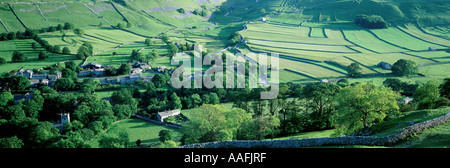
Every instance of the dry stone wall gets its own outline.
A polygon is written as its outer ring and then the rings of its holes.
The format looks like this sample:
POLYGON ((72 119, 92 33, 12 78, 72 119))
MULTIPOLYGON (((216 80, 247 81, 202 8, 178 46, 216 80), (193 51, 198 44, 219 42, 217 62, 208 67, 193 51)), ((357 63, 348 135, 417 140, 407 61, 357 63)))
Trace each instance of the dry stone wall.
POLYGON ((278 140, 264 140, 260 141, 254 140, 246 140, 226 141, 212 142, 193 144, 178 147, 181 148, 256 148, 260 147, 267 148, 289 148, 304 147, 313 146, 336 145, 359 145, 380 146, 393 145, 397 143, 401 140, 411 135, 439 125, 444 123, 450 120, 450 110, 446 115, 433 119, 419 123, 413 125, 405 128, 391 135, 382 137, 358 136, 329 137, 319 138, 294 139, 278 140))

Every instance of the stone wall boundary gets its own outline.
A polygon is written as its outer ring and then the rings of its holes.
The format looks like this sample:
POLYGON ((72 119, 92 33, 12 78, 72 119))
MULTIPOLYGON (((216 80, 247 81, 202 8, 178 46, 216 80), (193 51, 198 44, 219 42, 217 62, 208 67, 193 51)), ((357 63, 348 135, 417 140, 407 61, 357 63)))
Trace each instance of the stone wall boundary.
POLYGON ((224 141, 201 143, 180 146, 177 148, 286 148, 309 147, 313 146, 336 145, 357 145, 380 146, 388 146, 396 144, 402 140, 412 135, 445 123, 450 120, 450 110, 448 113, 442 116, 433 119, 418 123, 402 129, 393 134, 386 136, 382 137, 360 136, 353 136, 331 137, 314 138, 296 139, 272 140, 244 140, 224 141))

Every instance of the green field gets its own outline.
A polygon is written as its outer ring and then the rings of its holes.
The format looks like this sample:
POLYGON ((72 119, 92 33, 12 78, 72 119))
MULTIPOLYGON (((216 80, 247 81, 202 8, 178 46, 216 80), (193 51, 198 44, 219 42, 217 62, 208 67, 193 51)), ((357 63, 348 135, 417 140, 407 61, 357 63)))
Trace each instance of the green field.
MULTIPOLYGON (((23 67, 25 69, 39 69, 56 63, 61 62, 68 60, 75 59, 75 55, 67 55, 55 54, 49 53, 49 58, 41 61, 38 57, 38 53, 45 50, 41 48, 34 50, 30 47, 33 40, 26 39, 28 40, 0 41, 0 57, 4 58, 7 62, 6 64, 0 65, 0 73, 9 72, 13 70, 18 70, 23 67), (11 61, 12 53, 17 50, 21 52, 27 57, 28 57, 27 61, 23 62, 12 63, 11 61)), ((82 61, 76 61, 77 64, 82 61)))
POLYGON ((142 145, 149 145, 154 144, 160 142, 158 134, 160 130, 169 130, 173 132, 174 141, 178 141, 182 136, 179 130, 172 128, 155 124, 140 119, 130 118, 115 124, 108 129, 104 134, 91 141, 86 144, 90 145, 93 148, 98 148, 99 144, 98 141, 101 137, 101 136, 118 134, 120 132, 125 131, 129 136, 129 148, 136 148, 136 142, 139 138, 142 142, 141 146, 142 145))

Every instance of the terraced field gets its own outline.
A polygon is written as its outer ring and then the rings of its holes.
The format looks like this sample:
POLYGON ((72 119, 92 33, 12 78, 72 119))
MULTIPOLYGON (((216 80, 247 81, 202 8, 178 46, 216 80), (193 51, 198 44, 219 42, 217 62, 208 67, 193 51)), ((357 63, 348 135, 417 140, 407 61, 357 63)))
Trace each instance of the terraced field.
MULTIPOLYGON (((306 10, 301 13, 292 13, 277 15, 269 18, 266 22, 254 21, 247 25, 247 29, 240 34, 249 40, 247 42, 248 51, 257 52, 280 53, 280 63, 286 70, 280 71, 282 80, 286 80, 283 75, 293 75, 291 81, 301 82, 308 78, 313 81, 324 79, 343 77, 346 73, 345 67, 353 63, 358 63, 362 69, 363 74, 369 74, 380 75, 384 73, 390 73, 390 71, 382 69, 376 66, 379 62, 383 61, 392 64, 401 59, 405 59, 412 60, 419 64, 425 64, 446 61, 450 59, 450 53, 443 51, 427 51, 429 47, 436 47, 436 49, 447 49, 450 44, 447 39, 425 33, 411 23, 404 24, 404 26, 394 26, 387 29, 371 30, 361 28, 350 22, 346 21, 339 21, 337 18, 339 11, 331 12, 328 10, 321 11, 313 10, 306 10)), ((439 76, 439 79, 449 75, 439 70, 438 71, 445 74, 439 76)), ((430 66, 423 70, 434 69, 430 66)), ((443 69, 437 66, 434 68, 443 69)), ((447 64, 443 64, 439 66, 444 66, 447 64)))
MULTIPOLYGON (((345 77, 347 74, 345 66, 358 62, 364 75, 380 75, 391 72, 375 66, 382 61, 393 64, 399 59, 408 59, 420 64, 426 64, 450 61, 450 55, 447 51, 450 46, 447 30, 446 17, 440 13, 436 15, 427 14, 423 20, 399 20, 400 17, 411 17, 405 11, 410 11, 415 4, 398 8, 390 1, 385 5, 366 0, 359 3, 346 0, 329 1, 325 0, 303 1, 286 0, 254 1, 222 0, 209 1, 189 0, 166 1, 162 0, 149 1, 139 0, 122 2, 102 1, 95 2, 89 1, 42 3, 17 3, 13 0, 7 0, 10 4, 0 3, 0 18, 4 24, 0 26, 0 32, 17 31, 24 31, 26 27, 39 29, 69 22, 84 30, 85 36, 76 36, 72 31, 45 33, 40 35, 51 44, 69 48, 74 55, 81 43, 88 42, 94 45, 95 56, 89 58, 88 61, 115 66, 130 60, 129 56, 132 50, 140 50, 145 56, 155 49, 163 56, 167 53, 166 46, 159 42, 160 34, 165 33, 177 44, 192 43, 203 45, 203 49, 209 52, 220 51, 228 47, 230 33, 239 32, 247 42, 239 44, 239 50, 245 54, 249 52, 262 53, 279 53, 281 68, 281 81, 306 82, 345 77), (372 30, 364 29, 352 22, 357 13, 381 14, 389 23, 389 29, 372 30), (144 38, 153 38, 154 46, 148 47, 143 44, 144 38), (205 10, 209 14, 205 17, 193 14, 193 10, 205 10), (121 30, 108 27, 120 24, 129 26, 121 30), (429 47, 434 47, 439 51, 427 51, 429 47), (183 8, 185 13, 177 12, 178 8, 183 8), (262 17, 267 18, 265 22, 259 21, 262 17), (376 12, 385 9, 385 14, 376 12), (118 54, 112 56, 113 51, 118 54)), ((447 64, 425 66, 430 75, 440 78, 450 74, 445 71, 440 75, 432 75, 435 71, 433 67, 440 69, 447 64)), ((171 68, 169 56, 155 60, 154 65, 165 65, 171 68)), ((437 7, 434 0, 427 6, 437 7)), ((409 3, 409 1, 401 0, 396 3, 409 3)), ((230 47, 226 52, 237 52, 230 47)))
MULTIPOLYGON (((39 48, 35 50, 31 48, 31 44, 33 40, 26 39, 28 40, 1 41, 0 42, 0 57, 5 59, 8 63, 1 65, 0 73, 4 73, 13 70, 17 70, 23 67, 25 69, 39 69, 56 63, 65 61, 71 59, 75 59, 75 55, 67 55, 53 54, 49 53, 49 58, 44 60, 38 59, 38 53, 45 50, 43 48, 39 48), (27 61, 23 62, 12 63, 11 61, 12 53, 17 50, 21 52, 27 57, 27 61)), ((76 62, 81 62, 80 60, 76 62)))
POLYGON ((5 26, 1 26, 3 27, 6 26, 8 30, 14 32, 19 31, 25 31, 25 28, 11 11, 8 5, 6 4, 0 4, 0 18, 5 26))

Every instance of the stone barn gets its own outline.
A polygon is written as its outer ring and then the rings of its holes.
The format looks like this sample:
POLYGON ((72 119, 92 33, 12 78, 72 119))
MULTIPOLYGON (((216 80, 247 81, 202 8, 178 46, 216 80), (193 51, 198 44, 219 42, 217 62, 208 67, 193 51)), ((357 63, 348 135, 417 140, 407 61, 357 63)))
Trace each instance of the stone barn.
POLYGON ((175 109, 175 110, 160 112, 157 113, 157 119, 162 122, 163 122, 164 119, 170 116, 175 116, 181 114, 181 110, 179 109, 175 109))
POLYGON ((382 68, 386 70, 391 70, 392 69, 392 65, 388 63, 384 62, 381 62, 377 64, 377 66, 382 68))

